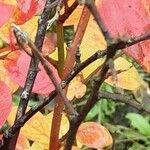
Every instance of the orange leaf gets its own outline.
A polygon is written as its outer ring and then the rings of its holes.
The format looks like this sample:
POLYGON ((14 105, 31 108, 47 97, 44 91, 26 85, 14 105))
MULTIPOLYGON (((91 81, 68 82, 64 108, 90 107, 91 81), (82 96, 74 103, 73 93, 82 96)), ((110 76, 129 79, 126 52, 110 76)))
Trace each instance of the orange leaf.
POLYGON ((67 93, 67 97, 70 101, 71 100, 75 97, 78 99, 83 97, 85 95, 86 89, 86 85, 82 83, 83 77, 83 75, 82 74, 78 74, 70 83, 68 87, 67 93))
POLYGON ((112 145, 112 138, 108 130, 103 126, 97 123, 93 122, 86 122, 82 124, 81 124, 77 132, 76 138, 80 141, 79 142, 89 147, 94 148, 102 148, 112 145))
POLYGON ((28 150, 30 148, 29 141, 26 139, 28 138, 26 138, 20 134, 19 135, 17 142, 16 149, 14 150, 28 150))
POLYGON ((9 89, 5 83, 1 81, 0 82, 0 127, 2 127, 2 126, 5 122, 11 110, 12 104, 12 98, 11 93, 9 89))
POLYGON ((29 20, 30 19, 35 15, 44 7, 46 0, 40 1, 42 0, 17 0, 17 4, 18 4, 16 7, 13 17, 13 20, 14 18, 16 24, 22 24, 29 20))

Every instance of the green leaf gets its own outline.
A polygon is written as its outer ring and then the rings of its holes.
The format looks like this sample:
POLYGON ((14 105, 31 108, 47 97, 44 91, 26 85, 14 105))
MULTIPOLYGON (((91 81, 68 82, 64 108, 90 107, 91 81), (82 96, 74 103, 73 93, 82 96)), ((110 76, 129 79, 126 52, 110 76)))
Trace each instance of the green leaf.
POLYGON ((126 116, 126 118, 130 120, 131 121, 131 125, 138 130, 141 134, 146 135, 148 135, 146 136, 150 135, 150 124, 149 123, 142 115, 134 113, 128 113, 126 116))
POLYGON ((150 146, 149 147, 148 145, 147 150, 150 150, 150 146))
POLYGON ((98 113, 98 108, 99 110, 98 105, 95 105, 90 111, 87 115, 85 120, 87 121, 92 120, 93 120, 93 119, 98 113))
POLYGON ((130 150, 144 150, 148 149, 144 146, 138 143, 135 143, 132 145, 133 146, 128 149, 130 150))
POLYGON ((15 95, 13 95, 13 105, 18 106, 20 101, 20 97, 15 95))

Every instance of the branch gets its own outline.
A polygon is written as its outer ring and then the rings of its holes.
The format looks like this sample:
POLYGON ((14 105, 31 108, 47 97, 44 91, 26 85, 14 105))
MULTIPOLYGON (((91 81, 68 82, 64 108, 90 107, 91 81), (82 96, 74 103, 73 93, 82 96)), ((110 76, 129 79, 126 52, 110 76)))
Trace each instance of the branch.
POLYGON ((66 97, 63 91, 62 90, 62 89, 57 80, 50 67, 49 66, 48 62, 46 60, 42 55, 41 53, 37 48, 30 38, 26 35, 25 34, 19 27, 14 24, 13 27, 18 43, 25 52, 26 50, 25 45, 28 45, 31 49, 34 55, 39 59, 45 70, 50 79, 54 85, 58 94, 60 95, 63 101, 67 107, 70 115, 77 115, 77 114, 73 107, 69 101, 66 97), (17 32, 20 35, 18 36, 17 37, 17 32))
POLYGON ((103 34, 105 38, 105 39, 108 43, 109 44, 112 40, 112 38, 109 33, 103 22, 101 17, 94 2, 94 0, 85 0, 85 4, 88 8, 92 14, 99 27, 103 34))
POLYGON ((64 65, 64 69, 62 75, 63 73, 63 78, 71 71, 74 65, 75 61, 75 56, 77 48, 79 47, 83 38, 90 16, 90 13, 86 6, 84 6, 79 22, 77 27, 75 35, 70 47, 67 50, 66 60, 64 65))
POLYGON ((126 40, 122 40, 120 39, 116 42, 113 44, 112 42, 107 48, 107 56, 102 68, 99 74, 95 80, 94 85, 92 89, 93 89, 91 95, 86 104, 79 113, 79 115, 75 120, 71 120, 70 123, 70 129, 68 134, 68 138, 67 138, 65 146, 65 150, 71 150, 71 148, 73 144, 74 139, 79 126, 93 106, 95 105, 98 100, 99 88, 105 79, 105 77, 109 69, 108 62, 108 61, 114 57, 117 50, 122 49, 137 43, 138 42, 145 40, 147 36, 147 39, 149 39, 150 37, 150 33, 147 33, 143 35, 136 38, 126 40))
MULTIPOLYGON (((97 102, 98 101, 102 99, 113 100, 115 102, 120 102, 128 105, 135 108, 136 109, 142 112, 145 112, 150 113, 150 109, 148 109, 144 107, 140 104, 135 102, 137 100, 133 99, 132 99, 128 96, 127 96, 120 94, 113 93, 103 91, 99 92, 99 93, 97 102)), ((65 140, 69 135, 68 133, 70 132, 68 132, 59 140, 61 141, 65 141, 65 140)))
POLYGON ((131 99, 131 98, 121 94, 117 94, 108 92, 101 91, 100 93, 99 91, 98 99, 104 98, 112 100, 116 102, 119 102, 127 104, 135 108, 140 111, 144 111, 145 112, 150 113, 150 109, 145 108, 143 105, 135 102, 137 100, 131 99))
MULTIPOLYGON (((21 127, 34 115, 39 111, 53 100, 57 95, 57 93, 55 89, 54 91, 50 93, 49 97, 45 98, 45 100, 41 103, 35 107, 30 109, 27 113, 17 120, 15 124, 9 129, 8 133, 8 138, 12 138, 11 134, 12 135, 14 135, 20 128, 21 127)), ((65 88, 76 75, 90 64, 96 60, 105 56, 106 56, 108 50, 100 51, 100 50, 98 51, 86 60, 80 64, 81 65, 72 69, 72 70, 67 76, 61 83, 61 87, 64 88, 65 88)), ((128 41, 131 41, 130 45, 124 45, 123 49, 129 46, 131 46, 139 42, 150 39, 150 33, 147 33, 132 39, 133 40, 129 39, 128 41)), ((97 99, 98 101, 98 98, 97 99)))
MULTIPOLYGON (((30 66, 27 77, 24 88, 23 93, 22 91, 20 102, 18 108, 16 117, 15 122, 22 116, 24 115, 26 110, 27 106, 30 96, 35 79, 38 71, 38 60, 34 58, 32 58, 31 61, 30 66)), ((54 9, 49 9, 48 7, 56 0, 47 0, 44 10, 41 16, 41 18, 39 18, 39 21, 38 28, 35 40, 35 44, 40 51, 42 48, 43 43, 46 32, 47 26, 47 22, 50 18, 50 14, 52 17, 54 13, 54 9)), ((10 150, 14 150, 15 148, 18 136, 19 136, 20 128, 19 128, 15 135, 14 134, 13 138, 9 138, 9 137, 6 133, 3 137, 3 144, 1 148, 2 149, 6 150, 6 149, 10 150)))
MULTIPOLYGON (((11 138, 11 134, 12 135, 13 135, 17 132, 20 127, 24 126, 25 123, 34 115, 48 104, 57 96, 57 93, 55 89, 53 92, 51 92, 49 96, 43 100, 43 102, 32 108, 24 115, 16 121, 16 123, 10 128, 8 132, 9 132, 8 136, 10 136, 9 138, 11 138)), ((72 70, 68 75, 65 80, 62 81, 61 84, 62 89, 64 89, 76 75, 90 64, 96 60, 103 57, 107 54, 106 51, 98 51, 90 57, 82 63, 81 62, 80 66, 76 67, 73 69, 72 70)))
POLYGON ((60 15, 58 21, 59 22, 64 23, 69 17, 77 7, 78 6, 78 2, 76 0, 71 6, 66 9, 65 10, 64 14, 60 15))

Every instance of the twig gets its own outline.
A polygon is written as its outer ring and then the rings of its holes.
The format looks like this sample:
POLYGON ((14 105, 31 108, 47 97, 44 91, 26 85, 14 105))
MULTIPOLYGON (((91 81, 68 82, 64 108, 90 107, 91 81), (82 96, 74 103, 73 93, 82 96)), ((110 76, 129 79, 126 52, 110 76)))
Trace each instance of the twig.
POLYGON ((71 6, 66 9, 65 10, 64 14, 60 15, 58 21, 59 22, 64 23, 72 13, 77 7, 78 6, 78 2, 76 0, 71 6))
POLYGON ((75 58, 75 63, 76 61, 75 66, 75 67, 79 66, 81 63, 81 57, 80 48, 79 45, 76 51, 75 58))
POLYGON ((108 43, 109 44, 112 40, 112 38, 109 33, 103 22, 101 17, 98 11, 96 6, 95 5, 94 0, 85 0, 85 4, 88 8, 94 17, 94 18, 97 23, 105 38, 105 39, 108 43))
MULTIPOLYGON (((27 77, 25 84, 24 89, 21 95, 20 103, 19 104, 15 121, 16 122, 20 117, 24 115, 27 107, 28 101, 29 100, 33 85, 38 71, 38 60, 34 58, 31 59, 31 60, 29 69, 27 77)), ((37 32, 35 40, 35 44, 38 49, 41 50, 42 48, 43 43, 47 27, 47 22, 50 18, 50 15, 53 16, 53 10, 48 8, 55 0, 47 0, 45 6, 45 7, 40 19, 39 18, 39 23, 37 32)), ((18 136, 19 136, 20 128, 18 130, 13 137, 9 138, 9 137, 6 133, 3 137, 3 144, 1 148, 1 149, 6 150, 14 150, 15 148, 18 136)))
POLYGON ((84 35, 90 16, 90 13, 87 7, 85 6, 84 6, 80 19, 78 24, 74 38, 69 49, 67 49, 66 61, 65 61, 63 73, 61 74, 63 74, 63 78, 70 72, 74 65, 75 61, 75 57, 76 51, 79 45, 80 45, 84 35))
MULTIPOLYGON (((48 104, 49 104, 49 102, 55 98, 57 94, 56 90, 54 90, 49 96, 48 98, 47 98, 41 103, 35 107, 30 109, 26 114, 19 118, 16 122, 9 130, 8 138, 12 138, 11 134, 12 135, 14 135, 18 130, 21 127, 34 115, 44 107, 48 104)), ((76 75, 90 64, 99 58, 106 56, 107 52, 107 50, 103 50, 105 51, 98 51, 86 60, 80 64, 80 66, 76 68, 74 68, 62 82, 61 85, 62 88, 65 88, 76 75)), ((150 33, 147 33, 132 39, 130 45, 126 45, 126 43, 123 48, 125 48, 129 46, 131 46, 135 44, 144 40, 146 40, 150 39, 150 33)), ((128 41, 130 41, 129 39, 128 41)))
MULTIPOLYGON (((45 100, 43 100, 43 103, 41 103, 35 107, 30 109, 27 113, 17 120, 16 122, 9 130, 8 138, 12 138, 11 135, 14 135, 20 127, 21 127, 34 115, 39 111, 53 100, 57 95, 57 93, 55 89, 54 91, 50 93, 49 97, 45 98, 45 100)), ((76 75, 90 64, 99 58, 101 58, 105 56, 106 55, 106 51, 97 51, 96 53, 82 63, 81 64, 79 67, 74 68, 66 78, 66 79, 62 81, 61 86, 63 88, 65 88, 76 75)))
POLYGON ((150 109, 148 109, 143 106, 142 105, 142 104, 137 103, 136 100, 132 99, 131 98, 126 96, 122 94, 118 94, 102 91, 100 93, 99 91, 98 99, 104 98, 115 101, 115 102, 119 102, 127 104, 135 108, 140 111, 144 111, 145 112, 150 113, 150 109))
POLYGON ((48 63, 44 57, 43 57, 41 53, 37 48, 30 38, 26 35, 26 37, 25 34, 20 28, 17 27, 19 26, 13 25, 14 32, 20 33, 20 35, 24 35, 24 36, 19 36, 19 38, 16 34, 16 37, 20 46, 21 46, 24 51, 25 51, 25 47, 23 46, 28 45, 30 47, 34 55, 39 59, 45 70, 47 74, 51 80, 55 87, 57 92, 62 98, 63 101, 67 107, 70 115, 77 115, 77 113, 74 109, 70 102, 69 101, 66 97, 64 93, 55 76, 50 68, 48 63))
POLYGON ((98 76, 95 80, 94 86, 93 86, 91 95, 89 99, 86 104, 79 113, 79 115, 75 120, 71 120, 70 125, 70 129, 68 135, 68 137, 66 141, 65 150, 71 150, 71 148, 73 144, 74 139, 79 126, 86 116, 91 109, 96 103, 98 100, 98 96, 99 88, 103 82, 105 78, 105 76, 109 69, 108 63, 109 59, 113 59, 117 50, 122 49, 136 43, 145 39, 145 37, 146 35, 148 40, 150 37, 150 33, 146 34, 136 38, 128 40, 118 40, 115 44, 111 43, 108 47, 107 56, 102 68, 98 76))

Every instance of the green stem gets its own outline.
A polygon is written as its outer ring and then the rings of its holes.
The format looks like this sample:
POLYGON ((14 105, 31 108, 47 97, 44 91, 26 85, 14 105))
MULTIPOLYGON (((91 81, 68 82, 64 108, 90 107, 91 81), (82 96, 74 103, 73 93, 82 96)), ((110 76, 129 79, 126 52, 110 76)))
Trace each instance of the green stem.
POLYGON ((57 23, 57 40, 58 54, 58 66, 57 67, 59 75, 61 76, 62 71, 64 66, 64 56, 65 58, 64 54, 65 56, 64 51, 64 39, 63 28, 63 24, 59 23, 57 23))

